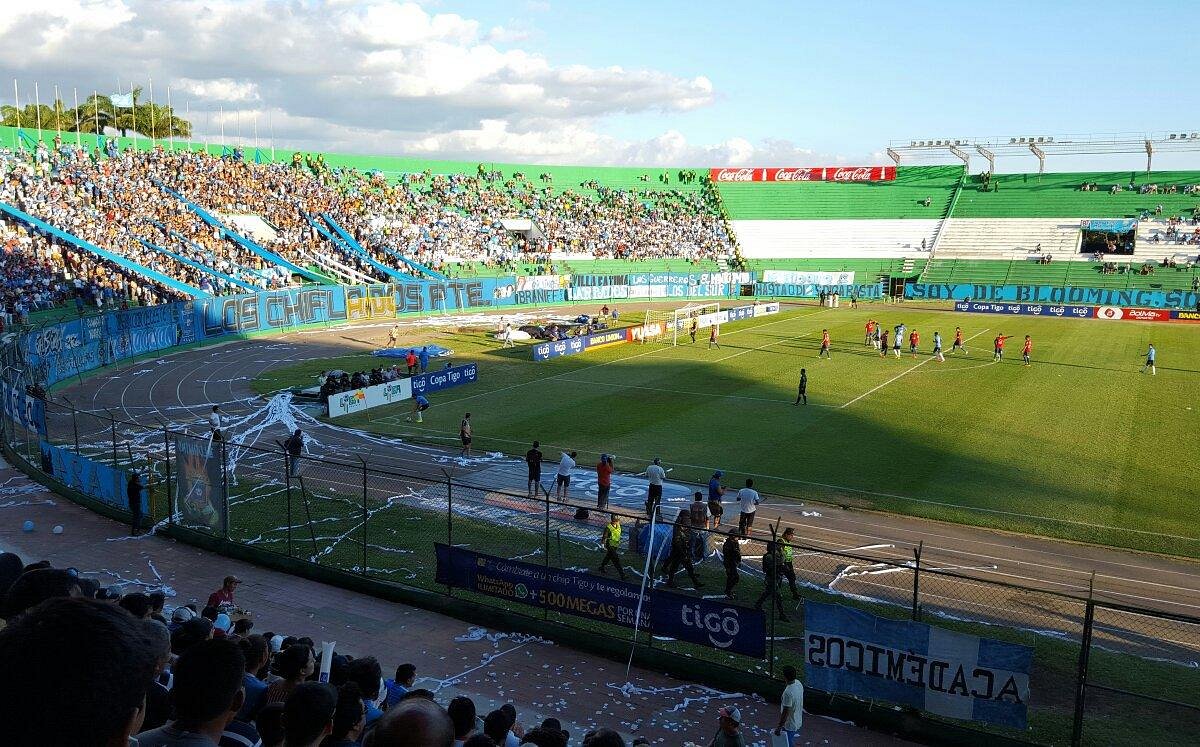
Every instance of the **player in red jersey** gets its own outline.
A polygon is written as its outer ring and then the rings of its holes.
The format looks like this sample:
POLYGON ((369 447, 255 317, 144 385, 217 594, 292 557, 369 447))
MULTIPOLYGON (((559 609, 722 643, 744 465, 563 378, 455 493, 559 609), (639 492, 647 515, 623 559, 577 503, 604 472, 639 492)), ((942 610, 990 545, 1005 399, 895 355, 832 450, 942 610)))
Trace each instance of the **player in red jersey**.
POLYGON ((873 335, 875 324, 874 320, 867 320, 865 327, 865 333, 864 344, 868 346, 873 346, 874 338, 873 340, 873 335))
POLYGON ((952 354, 956 351, 960 350, 965 354, 969 354, 964 346, 961 327, 956 327, 955 332, 955 336, 952 345, 952 354))
POLYGON ((1022 358, 1025 366, 1029 366, 1032 348, 1032 341, 1030 335, 1025 335, 1022 353, 1022 358))
POLYGON ((821 347, 818 356, 820 359, 823 355, 831 360, 830 345, 830 336, 827 329, 823 329, 822 334, 821 347))
POLYGON ((1002 361, 1005 341, 1013 336, 1005 336, 1001 333, 994 339, 994 362, 998 362, 1002 361))
POLYGON ((909 342, 910 352, 913 358, 916 358, 920 340, 920 336, 918 331, 915 329, 909 334, 909 342))

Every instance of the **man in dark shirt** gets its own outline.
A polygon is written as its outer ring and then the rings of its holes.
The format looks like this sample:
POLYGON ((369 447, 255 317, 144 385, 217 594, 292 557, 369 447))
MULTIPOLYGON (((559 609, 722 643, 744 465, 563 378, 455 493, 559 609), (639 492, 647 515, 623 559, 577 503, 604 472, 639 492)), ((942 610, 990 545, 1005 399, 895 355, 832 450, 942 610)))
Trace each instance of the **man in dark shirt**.
POLYGON ((527 484, 528 496, 534 498, 540 485, 541 465, 543 456, 539 448, 540 444, 538 441, 534 441, 531 449, 527 451, 525 458, 528 469, 528 480, 527 484))
POLYGON ((739 575, 738 568, 741 562, 741 550, 736 529, 731 529, 728 534, 722 546, 723 563, 726 575, 725 593, 726 599, 733 599, 733 589, 739 581, 739 575))
POLYGON ((805 369, 801 369, 800 377, 799 381, 797 398, 794 404, 797 405, 802 404, 807 405, 807 375, 805 369))

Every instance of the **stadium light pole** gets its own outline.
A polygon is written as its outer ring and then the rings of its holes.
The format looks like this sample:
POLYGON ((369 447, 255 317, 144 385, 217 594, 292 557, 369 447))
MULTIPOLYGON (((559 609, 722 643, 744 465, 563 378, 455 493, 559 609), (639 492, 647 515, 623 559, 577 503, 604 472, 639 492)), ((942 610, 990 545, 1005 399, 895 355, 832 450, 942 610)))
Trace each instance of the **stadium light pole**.
POLYGON ((975 150, 989 162, 989 172, 995 174, 995 153, 981 145, 977 145, 975 150))

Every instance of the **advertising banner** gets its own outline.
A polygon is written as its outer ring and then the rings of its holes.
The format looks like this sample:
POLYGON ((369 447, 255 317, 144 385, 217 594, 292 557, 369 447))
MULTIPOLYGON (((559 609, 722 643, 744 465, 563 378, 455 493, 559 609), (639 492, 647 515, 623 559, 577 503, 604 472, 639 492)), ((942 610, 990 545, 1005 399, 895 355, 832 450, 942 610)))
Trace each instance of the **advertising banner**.
POLYGON ((347 319, 351 321, 382 318, 396 318, 396 296, 390 294, 386 296, 371 296, 349 297, 346 300, 347 319))
POLYGON ((30 433, 44 439, 46 435, 45 401, 27 394, 22 388, 0 382, 0 395, 3 401, 3 410, 11 422, 23 428, 30 433))
POLYGON ((1032 653, 1031 647, 988 639, 934 627, 923 623, 883 618, 858 609, 806 600, 804 650, 805 685, 832 693, 843 693, 905 705, 948 717, 1025 729, 1032 653))
POLYGON ((756 296, 771 297, 800 298, 818 298, 821 292, 832 293, 838 293, 846 302, 853 296, 862 299, 881 299, 883 294, 883 287, 881 283, 837 285, 795 284, 772 282, 759 282, 754 284, 754 292, 756 296))
MULTIPOLYGON (((563 340, 540 343, 532 347, 532 360, 541 361, 553 358, 581 353, 588 349, 624 343, 630 340, 630 329, 621 328, 598 332, 593 334, 568 338, 563 340)), ((657 324, 658 330, 657 334, 661 334, 666 330, 662 324, 657 324)))
POLYGON ((415 375, 410 378, 412 396, 419 394, 428 394, 442 390, 476 382, 478 378, 477 364, 471 363, 415 375))
POLYGON ((777 270, 765 270, 761 279, 765 282, 805 285, 850 285, 854 284, 855 273, 851 271, 845 272, 812 272, 777 270))
MULTIPOLYGON (((128 476, 127 472, 76 454, 67 448, 54 446, 43 439, 40 443, 42 469, 62 483, 113 508, 128 511, 129 505, 126 487, 128 476)), ((142 488, 141 499, 143 516, 149 514, 148 489, 142 488)))
POLYGON ((1182 290, 1149 290, 1023 285, 949 284, 905 283, 905 298, 916 300, 994 301, 1038 304, 1071 305, 1181 309, 1194 309, 1200 301, 1200 293, 1182 290))
POLYGON ((177 435, 173 438, 177 469, 172 500, 172 512, 180 526, 220 536, 226 536, 228 524, 228 507, 222 470, 221 443, 209 439, 177 435))
MULTIPOLYGON (((634 628, 641 588, 639 584, 610 579, 587 572, 561 569, 488 555, 435 542, 437 562, 435 582, 543 609, 629 628, 634 628)), ((643 601, 638 627, 656 634, 719 649, 761 658, 765 653, 765 620, 762 612, 725 603, 657 590, 648 590, 643 601)))
POLYGON ((1200 322, 1200 310, 1194 311, 1187 311, 1180 310, 1171 312, 1172 321, 1193 322, 1200 322))
POLYGON ((1171 321, 1172 317, 1171 312, 1163 309, 1118 308, 1117 307, 1102 306, 1095 309, 1095 315, 1096 319, 1111 320, 1148 321, 1155 322, 1171 321))
POLYGON ((777 302, 770 302, 772 303, 757 304, 753 307, 754 311, 754 317, 763 316, 771 314, 779 313, 780 309, 780 304, 777 302))
POLYGON ((710 178, 716 183, 768 182, 773 183, 821 181, 855 182, 891 181, 896 179, 896 166, 867 166, 865 167, 801 167, 767 168, 735 167, 710 169, 710 178))
POLYGON ((412 397, 411 379, 403 378, 398 380, 335 394, 328 398, 329 416, 333 418, 351 414, 373 408, 406 400, 412 397))
POLYGON ((1040 304, 1020 304, 984 303, 972 301, 962 301, 954 303, 954 309, 961 312, 1020 315, 1079 318, 1092 318, 1096 307, 1088 306, 1079 306, 1040 304))

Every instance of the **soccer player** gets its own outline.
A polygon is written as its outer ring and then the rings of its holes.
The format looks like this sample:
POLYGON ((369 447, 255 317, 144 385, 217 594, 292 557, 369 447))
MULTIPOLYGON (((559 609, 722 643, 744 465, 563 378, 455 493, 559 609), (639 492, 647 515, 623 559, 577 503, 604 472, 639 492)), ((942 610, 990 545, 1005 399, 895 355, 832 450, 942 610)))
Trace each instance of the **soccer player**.
POLYGON ((944 358, 942 350, 942 339, 939 331, 935 331, 933 341, 934 339, 934 344, 933 357, 939 362, 944 362, 944 358))
POLYGON ((388 343, 387 348, 393 348, 396 346, 400 332, 400 327, 398 323, 394 324, 389 333, 388 343))
POLYGON ((512 324, 506 322, 504 328, 503 347, 507 348, 516 346, 512 339, 512 324))
POLYGON ((689 332, 690 339, 692 344, 695 344, 698 328, 698 324, 697 319, 693 318, 690 325, 689 332))
POLYGON ((1005 336, 1001 333, 994 339, 994 362, 998 362, 1002 361, 1005 341, 1013 336, 1005 336))
POLYGON ((875 348, 879 350, 881 357, 886 357, 888 353, 889 334, 885 325, 881 322, 877 322, 874 334, 874 342, 875 348))
POLYGON ((954 340, 952 344, 952 353, 961 350, 963 354, 969 354, 964 345, 961 327, 956 327, 954 340))
POLYGON ((708 344, 708 348, 710 349, 714 347, 721 349, 718 341, 719 331, 718 325, 714 325, 710 327, 710 338, 708 344))
POLYGON ((413 400, 413 406, 411 412, 406 418, 406 422, 412 422, 423 423, 423 412, 431 406, 425 395, 417 394, 413 400))
POLYGON ((871 346, 873 343, 874 338, 873 334, 874 330, 875 322, 869 319, 866 323, 865 328, 865 332, 864 345, 871 346))
POLYGON ((528 482, 527 486, 529 499, 535 497, 537 491, 540 486, 541 466, 543 455, 539 448, 540 444, 538 441, 534 441, 531 449, 527 451, 526 458, 528 470, 528 482))
POLYGON ((822 333, 821 346, 818 356, 818 358, 824 357, 831 359, 830 346, 830 337, 828 329, 823 329, 822 333))
POLYGON ((895 332, 893 344, 893 349, 894 355, 898 360, 901 356, 901 349, 904 337, 905 325, 902 323, 895 328, 895 332))
POLYGON ((909 349, 911 354, 914 359, 916 358, 920 340, 920 336, 918 330, 914 329, 909 335, 909 349))
POLYGON ((805 369, 801 369, 799 382, 797 399, 794 403, 796 406, 802 403, 807 406, 807 397, 806 393, 807 387, 807 377, 805 369))
POLYGON ((607 565, 611 562, 618 571, 622 580, 626 578, 618 552, 622 533, 619 516, 615 514, 610 514, 610 521, 603 529, 601 540, 601 546, 604 551, 604 556, 599 568, 600 573, 605 574, 607 565))
POLYGON ((1140 373, 1144 373, 1148 367, 1152 375, 1156 375, 1156 350, 1152 343, 1150 343, 1147 351, 1145 364, 1140 371, 1140 373))
POLYGON ((464 416, 460 423, 460 438, 462 445, 462 456, 469 458, 471 455, 472 431, 470 419, 471 415, 468 411, 464 416))
POLYGON ((1032 348, 1032 343, 1031 336, 1027 334, 1024 338, 1022 353, 1023 364, 1029 367, 1032 348))

